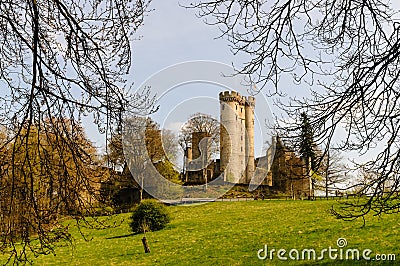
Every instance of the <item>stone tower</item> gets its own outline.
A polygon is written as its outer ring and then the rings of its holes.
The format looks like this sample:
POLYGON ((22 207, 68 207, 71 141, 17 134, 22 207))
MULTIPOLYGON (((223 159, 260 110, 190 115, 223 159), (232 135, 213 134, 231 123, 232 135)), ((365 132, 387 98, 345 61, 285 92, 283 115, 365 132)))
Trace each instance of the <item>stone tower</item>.
POLYGON ((245 104, 245 123, 246 133, 247 135, 245 141, 246 139, 245 148, 245 155, 248 161, 246 168, 246 184, 250 183, 250 181, 252 178, 254 174, 255 169, 254 146, 254 114, 255 102, 255 98, 251 96, 248 96, 246 101, 245 104))
POLYGON ((254 114, 255 98, 242 96, 238 93, 234 91, 230 92, 226 91, 219 94, 220 106, 220 121, 221 125, 220 132, 220 171, 225 172, 224 177, 224 181, 234 183, 245 184, 249 183, 254 173, 254 114))

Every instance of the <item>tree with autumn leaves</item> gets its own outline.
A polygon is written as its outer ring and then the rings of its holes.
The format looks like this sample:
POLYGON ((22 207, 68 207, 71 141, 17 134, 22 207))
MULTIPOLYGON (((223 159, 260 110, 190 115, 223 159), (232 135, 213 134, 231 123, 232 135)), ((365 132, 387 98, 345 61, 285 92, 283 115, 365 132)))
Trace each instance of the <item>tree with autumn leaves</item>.
MULTIPOLYGON (((2 132, 3 138, 1 153, 2 160, 0 182, 0 211, 1 215, 0 226, 2 248, 21 240, 31 246, 32 233, 37 235, 42 246, 41 252, 45 253, 52 248, 52 243, 62 238, 68 238, 67 227, 58 221, 59 215, 67 215, 82 217, 94 210, 98 201, 98 187, 102 174, 100 166, 100 161, 95 148, 86 136, 81 125, 75 121, 66 119, 48 118, 45 123, 26 125, 20 130, 13 139, 7 140, 9 132, 2 132), (49 230, 48 234, 39 234, 43 231, 49 230)), ((24 260, 26 255, 23 251, 19 259, 24 260)))
POLYGON ((137 117, 132 117, 124 121, 124 132, 115 135, 109 140, 107 160, 114 170, 119 170, 123 172, 114 176, 114 182, 118 182, 121 178, 127 186, 131 186, 137 188, 140 192, 140 199, 142 201, 145 184, 147 182, 152 182, 154 175, 157 175, 156 171, 168 180, 176 183, 180 183, 179 174, 173 167, 176 157, 178 144, 176 136, 172 131, 161 129, 159 125, 149 118, 137 117))

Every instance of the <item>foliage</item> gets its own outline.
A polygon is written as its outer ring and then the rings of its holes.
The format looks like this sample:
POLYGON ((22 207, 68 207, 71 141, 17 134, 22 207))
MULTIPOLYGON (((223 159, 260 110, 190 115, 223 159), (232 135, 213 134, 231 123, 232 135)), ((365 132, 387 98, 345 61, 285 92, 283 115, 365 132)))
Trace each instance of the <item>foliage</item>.
MULTIPOLYGON (((159 125, 149 118, 137 117, 131 117, 124 120, 124 133, 115 135, 110 139, 108 147, 110 151, 108 157, 108 161, 116 168, 122 169, 122 174, 117 174, 113 175, 111 182, 121 182, 124 187, 136 187, 140 190, 141 198, 143 198, 143 188, 148 184, 152 184, 153 180, 153 175, 160 174, 167 179, 178 181, 177 172, 174 170, 171 161, 176 157, 177 147, 176 135, 172 132, 167 130, 161 130, 159 125)), ((156 184, 157 187, 163 184, 156 184)))
POLYGON ((315 172, 319 171, 318 170, 317 160, 315 150, 315 145, 313 137, 313 130, 310 124, 309 119, 306 113, 302 112, 304 113, 301 113, 301 130, 299 138, 300 138, 299 151, 301 156, 306 159, 306 161, 310 160, 311 166, 311 170, 315 172))
POLYGON ((182 184, 182 180, 180 179, 180 175, 178 171, 176 171, 173 164, 168 160, 157 162, 155 166, 158 172, 166 179, 170 181, 175 183, 182 184))
POLYGON ((130 227, 134 233, 142 233, 146 231, 157 231, 163 229, 171 220, 169 212, 165 206, 161 203, 155 200, 143 200, 133 211, 132 213, 130 227))
MULTIPOLYGON (((0 180, 1 193, 0 202, 2 219, 0 220, 1 240, 2 245, 7 245, 17 240, 27 242, 29 247, 31 235, 42 230, 50 230, 54 227, 64 228, 58 221, 59 215, 66 215, 83 216, 91 212, 99 198, 95 191, 97 185, 103 176, 95 150, 91 143, 86 137, 82 127, 74 121, 50 119, 40 126, 46 130, 42 132, 39 127, 31 125, 29 130, 24 127, 17 138, 7 144, 8 153, 2 155, 7 156, 2 167, 3 173, 0 180), (55 130, 60 130, 60 126, 67 129, 68 136, 59 136, 55 130), (69 138, 73 138, 74 148, 69 138)), ((43 246, 49 248, 54 239, 51 234, 47 236, 43 236, 43 246)))
MULTIPOLYGON (((133 117, 125 119, 124 123, 125 131, 125 139, 123 139, 123 134, 121 133, 113 135, 109 140, 108 145, 108 151, 107 158, 113 167, 122 169, 126 167, 126 160, 124 152, 124 145, 136 146, 140 146, 140 154, 147 154, 148 159, 153 163, 170 158, 174 160, 177 150, 177 143, 175 134, 168 130, 161 130, 159 124, 153 121, 149 118, 146 119, 141 117, 133 117), (145 132, 139 132, 143 129, 145 132), (139 145, 143 143, 146 145, 139 145), (143 124, 143 128, 141 126, 143 124)), ((139 155, 138 151, 137 155, 139 155)))
POLYGON ((117 212, 129 210, 131 208, 141 200, 138 196, 135 197, 135 193, 137 195, 138 189, 136 187, 132 187, 128 186, 129 187, 116 188, 116 189, 112 196, 112 203, 114 208, 117 212))
POLYGON ((0 99, 0 126, 5 128, 6 136, 2 139, 0 150, 7 150, 8 156, 0 172, 0 196, 2 200, 0 208, 1 238, 2 244, 9 243, 14 249, 11 260, 16 263, 25 261, 28 250, 38 254, 46 254, 52 251, 52 226, 49 222, 57 209, 69 214, 73 212, 76 219, 84 218, 82 209, 86 204, 87 197, 81 197, 82 190, 87 190, 87 195, 90 199, 95 195, 88 188, 97 174, 92 151, 88 151, 79 136, 83 117, 90 115, 99 132, 108 135, 115 131, 121 123, 122 113, 126 111, 139 112, 152 112, 152 102, 147 89, 137 94, 128 93, 129 86, 125 79, 131 65, 131 41, 134 33, 142 23, 149 1, 110 0, 92 1, 88 0, 78 1, 63 0, 51 1, 39 1, 1 0, 0 5, 0 82, 2 89, 0 99), (39 245, 30 244, 30 231, 35 231, 39 237, 39 245), (21 245, 15 244, 22 241, 21 245))

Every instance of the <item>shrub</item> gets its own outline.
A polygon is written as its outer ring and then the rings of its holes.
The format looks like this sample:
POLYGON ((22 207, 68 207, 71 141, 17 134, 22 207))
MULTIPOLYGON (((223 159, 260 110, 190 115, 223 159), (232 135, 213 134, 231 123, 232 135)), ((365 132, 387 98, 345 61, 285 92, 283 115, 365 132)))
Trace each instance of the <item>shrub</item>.
POLYGON ((106 206, 108 207, 100 207, 94 208, 92 213, 88 213, 87 215, 100 216, 105 216, 110 215, 114 213, 114 209, 112 207, 106 206))
POLYGON ((145 230, 146 231, 155 231, 163 229, 171 220, 170 215, 168 211, 166 206, 159 202, 155 200, 143 200, 140 204, 135 207, 132 213, 130 227, 134 233, 141 233, 145 230))

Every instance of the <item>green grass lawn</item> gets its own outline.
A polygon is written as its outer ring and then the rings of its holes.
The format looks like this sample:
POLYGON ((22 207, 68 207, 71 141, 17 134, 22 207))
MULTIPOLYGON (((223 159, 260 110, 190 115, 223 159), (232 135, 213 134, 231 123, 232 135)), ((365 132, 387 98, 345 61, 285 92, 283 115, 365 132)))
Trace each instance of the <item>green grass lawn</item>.
MULTIPOLYGON (((365 228, 361 220, 350 222, 335 219, 328 210, 336 201, 294 201, 268 200, 270 201, 219 202, 193 206, 176 206, 168 207, 172 214, 173 220, 164 230, 146 234, 152 251, 145 255, 141 241, 142 235, 132 235, 128 227, 129 213, 114 216, 113 221, 123 221, 120 227, 101 230, 89 229, 83 230, 93 240, 85 241, 73 227, 71 233, 75 236, 74 246, 61 246, 56 248, 57 255, 42 256, 34 260, 34 265, 213 265, 310 265, 311 261, 290 261, 282 262, 275 258, 271 260, 259 260, 256 252, 267 244, 269 248, 289 250, 293 248, 300 250, 313 247, 318 253, 325 248, 337 248, 336 242, 338 238, 346 238, 348 244, 346 248, 372 249, 372 256, 377 253, 398 255, 397 261, 400 261, 399 214, 376 217, 368 216, 365 228)), ((374 261, 370 263, 362 262, 357 264, 353 261, 336 261, 324 260, 313 263, 320 265, 384 265, 374 261)), ((392 261, 386 265, 400 264, 392 261)))

